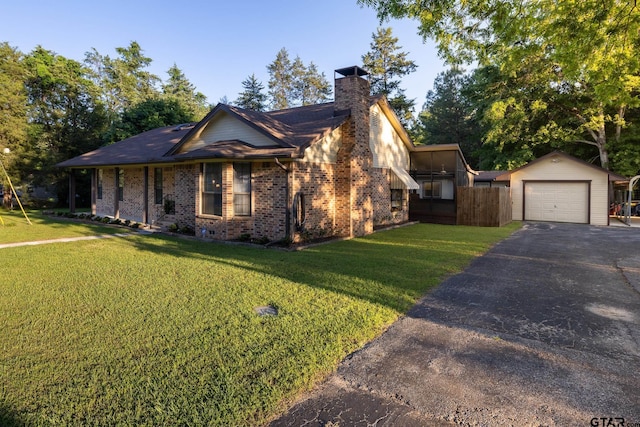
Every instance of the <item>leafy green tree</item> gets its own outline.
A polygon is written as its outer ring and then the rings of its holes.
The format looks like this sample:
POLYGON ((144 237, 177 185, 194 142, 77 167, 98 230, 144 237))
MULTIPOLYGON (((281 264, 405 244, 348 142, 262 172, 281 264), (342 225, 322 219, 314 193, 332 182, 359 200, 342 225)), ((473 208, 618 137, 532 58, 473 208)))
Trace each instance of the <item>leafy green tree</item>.
POLYGON ((392 28, 378 28, 376 32, 372 34, 372 39, 369 52, 362 56, 363 65, 369 73, 372 93, 385 95, 401 122, 407 127, 412 123, 415 101, 407 98, 401 86, 401 78, 415 71, 417 67, 414 61, 408 59, 408 52, 401 51, 402 47, 398 45, 398 38, 392 36, 392 28))
MULTIPOLYGON (((63 205, 67 200, 67 186, 68 182, 65 172, 53 167, 57 163, 101 146, 101 134, 105 131, 106 117, 103 106, 97 100, 98 88, 87 77, 87 69, 80 63, 56 54, 38 46, 24 60, 28 73, 25 83, 28 99, 29 122, 27 147, 22 158, 22 179, 27 179, 35 185, 57 187, 59 200, 63 205)), ((79 189, 88 186, 88 178, 79 181, 79 189)))
MULTIPOLYGON (((4 41, 0 46, 0 153, 1 159, 12 179, 17 181, 19 173, 13 167, 15 159, 23 158, 26 149, 25 145, 27 138, 27 96, 24 84, 26 77, 26 71, 23 61, 23 54, 4 41), (6 148, 10 149, 12 153, 6 156, 1 152, 6 148)), ((0 184, 4 181, 5 177, 0 177, 0 184)))
POLYGON ((264 86, 256 77, 254 73, 248 77, 242 83, 244 90, 240 93, 238 98, 235 102, 237 105, 243 108, 256 111, 265 111, 267 107, 266 100, 267 102, 267 95, 263 93, 264 86))
POLYGON ((640 174, 640 109, 637 108, 628 110, 625 120, 627 124, 625 131, 621 136, 610 143, 611 159, 612 169, 623 175, 631 177, 640 174))
POLYGON ((638 108, 640 101, 640 63, 636 52, 640 44, 640 15, 635 2, 612 0, 576 2, 571 0, 561 0, 553 2, 522 2, 515 5, 509 0, 466 2, 451 0, 357 0, 361 4, 375 7, 381 19, 407 17, 419 20, 419 30, 423 37, 433 38, 438 45, 441 55, 451 63, 478 61, 480 65, 495 65, 511 82, 512 96, 502 98, 496 108, 497 118, 506 117, 513 111, 517 117, 530 114, 519 106, 536 105, 531 113, 540 114, 552 106, 552 110, 562 110, 571 120, 557 119, 551 130, 569 141, 594 147, 603 167, 609 168, 609 148, 623 142, 623 131, 628 125, 625 117, 630 109, 638 108), (547 96, 525 99, 517 92, 528 87, 534 87, 528 94, 547 96), (553 106, 556 99, 561 99, 561 105, 553 106))
POLYGON ((192 112, 186 109, 183 104, 176 99, 168 98, 163 98, 159 99, 150 99, 143 101, 136 105, 126 109, 122 114, 116 128, 116 136, 118 140, 122 140, 149 130, 155 129, 160 127, 176 125, 184 123, 188 123, 196 121, 192 112))
POLYGON ((197 91, 195 87, 187 78, 175 63, 167 72, 169 77, 166 82, 162 84, 163 94, 165 98, 175 100, 182 105, 186 110, 190 112, 194 119, 198 120, 204 117, 209 110, 205 95, 197 91))
POLYGON ((151 58, 144 56, 143 50, 137 42, 133 41, 127 48, 119 47, 115 51, 120 55, 114 59, 106 55, 102 55, 94 49, 85 54, 85 63, 89 68, 89 76, 97 86, 101 88, 100 98, 109 114, 110 130, 106 135, 107 142, 116 142, 115 126, 118 120, 118 116, 125 109, 148 99, 156 98, 160 96, 157 86, 160 81, 159 77, 145 70, 152 62, 151 58))
POLYGON ((418 117, 418 123, 413 132, 417 141, 424 144, 458 144, 461 148, 466 159, 471 166, 475 168, 479 166, 479 150, 482 144, 480 128, 476 114, 476 108, 473 99, 469 97, 467 88, 470 84, 471 78, 460 69, 455 67, 439 74, 434 83, 434 89, 427 93, 426 101, 421 112, 418 117))

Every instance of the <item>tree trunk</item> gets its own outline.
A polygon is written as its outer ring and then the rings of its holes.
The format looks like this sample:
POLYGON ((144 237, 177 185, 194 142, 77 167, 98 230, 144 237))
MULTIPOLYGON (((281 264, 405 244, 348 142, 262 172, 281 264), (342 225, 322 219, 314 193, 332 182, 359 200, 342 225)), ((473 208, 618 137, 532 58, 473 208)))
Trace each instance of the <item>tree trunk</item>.
POLYGON ((605 169, 609 170, 609 161, 608 154, 606 133, 604 124, 603 120, 601 125, 597 132, 596 144, 598 148, 600 157, 601 167, 605 169))

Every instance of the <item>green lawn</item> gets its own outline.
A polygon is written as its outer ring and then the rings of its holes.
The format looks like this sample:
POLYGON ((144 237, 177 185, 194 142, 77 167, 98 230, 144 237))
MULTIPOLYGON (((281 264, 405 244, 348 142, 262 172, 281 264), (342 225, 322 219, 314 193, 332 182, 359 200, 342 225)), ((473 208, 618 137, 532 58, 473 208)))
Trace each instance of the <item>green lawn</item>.
POLYGON ((128 229, 103 226, 73 222, 68 219, 44 216, 37 212, 26 212, 32 224, 30 226, 22 213, 19 209, 11 211, 0 209, 0 244, 70 237, 74 237, 89 236, 97 234, 112 234, 132 231, 128 229))
MULTIPOLYGON (((330 373, 341 359, 381 333, 423 294, 447 275, 460 271, 470 260, 516 229, 519 223, 502 228, 455 227, 421 224, 293 252, 135 234, 121 238, 0 249, 3 271, 0 286, 0 425, 261 425, 284 408, 290 400, 330 373), (278 316, 259 317, 253 308, 270 304, 279 310, 278 316)), ((69 234, 81 235, 88 229, 102 234, 104 229, 86 224, 81 232, 75 223, 63 223, 41 219, 31 227, 51 228, 58 237, 68 226, 69 234)), ((14 226, 15 230, 27 230, 27 223, 14 226)))

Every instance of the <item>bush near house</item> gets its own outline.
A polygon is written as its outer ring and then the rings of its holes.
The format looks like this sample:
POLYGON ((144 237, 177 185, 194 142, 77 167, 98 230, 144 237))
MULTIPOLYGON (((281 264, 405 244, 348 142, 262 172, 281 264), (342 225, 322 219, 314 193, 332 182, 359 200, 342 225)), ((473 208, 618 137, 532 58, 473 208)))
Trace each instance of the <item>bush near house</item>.
MULTIPOLYGON (((0 372, 0 425, 260 425, 285 408, 285 403, 329 374, 341 359, 384 331, 422 295, 447 275, 460 271, 471 260, 518 227, 492 228, 455 227, 421 224, 293 252, 203 242, 156 235, 144 236, 133 233, 129 237, 0 249, 6 274, 0 280, 0 372), (259 316, 255 309, 266 305, 278 310, 275 316, 259 316)), ((103 232, 96 224, 59 223, 42 217, 32 226, 60 234, 62 229, 81 236, 76 226, 103 232)), ((9 228, 27 230, 27 225, 18 224, 0 230, 0 235, 9 228)))

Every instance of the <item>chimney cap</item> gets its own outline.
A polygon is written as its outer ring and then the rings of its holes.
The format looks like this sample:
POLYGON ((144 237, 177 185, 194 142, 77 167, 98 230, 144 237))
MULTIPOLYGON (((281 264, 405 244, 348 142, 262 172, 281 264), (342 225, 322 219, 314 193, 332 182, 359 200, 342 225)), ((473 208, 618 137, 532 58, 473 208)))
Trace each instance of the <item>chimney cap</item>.
POLYGON ((358 66, 350 66, 352 67, 347 67, 334 70, 336 74, 337 73, 343 76, 355 76, 353 75, 360 77, 365 76, 369 74, 367 71, 362 68, 358 66))

